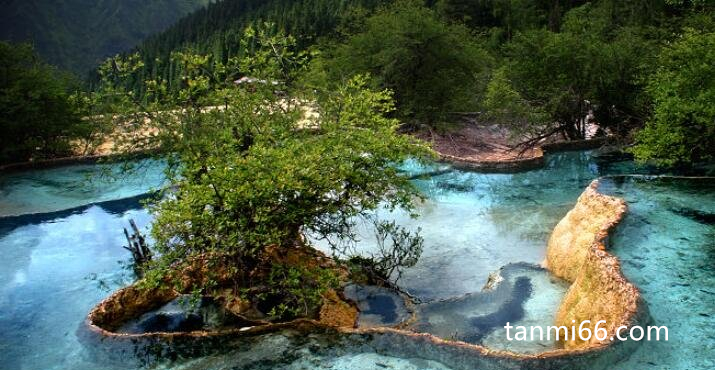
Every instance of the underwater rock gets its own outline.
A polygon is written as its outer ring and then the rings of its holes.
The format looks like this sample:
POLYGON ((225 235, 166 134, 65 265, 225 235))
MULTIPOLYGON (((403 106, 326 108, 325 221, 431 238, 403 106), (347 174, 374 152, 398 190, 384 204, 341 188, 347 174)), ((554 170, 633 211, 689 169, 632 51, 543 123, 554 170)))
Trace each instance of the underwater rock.
POLYGON ((715 214, 711 213, 704 212, 699 210, 681 207, 682 208, 677 208, 671 210, 677 214, 695 221, 701 223, 705 225, 715 225, 715 214))
POLYGON ((386 288, 375 286, 351 284, 345 288, 344 293, 346 298, 356 303, 360 312, 358 317, 357 326, 361 328, 397 326, 411 319, 412 317, 411 311, 408 307, 406 301, 402 296, 391 290, 386 288))
POLYGON ((633 160, 634 156, 630 153, 624 150, 624 147, 615 145, 606 145, 602 147, 597 149, 591 154, 594 159, 598 162, 611 162, 626 161, 633 160))
POLYGON ((468 320, 469 325, 474 329, 474 334, 465 337, 465 341, 472 343, 479 343, 486 334, 495 328, 502 327, 505 323, 518 321, 524 317, 524 309, 523 304, 533 291, 533 287, 528 277, 519 277, 514 284, 512 298, 504 303, 496 312, 482 316, 473 317, 468 320))
POLYGON ((164 332, 176 332, 200 330, 205 326, 202 318, 198 315, 193 313, 173 312, 166 313, 165 312, 154 313, 125 329, 121 330, 122 332, 129 333, 164 332))
POLYGON ((488 340, 491 349, 517 348, 521 351, 525 350, 531 352, 556 348, 553 341, 533 344, 525 343, 516 345, 507 343, 503 328, 509 321, 512 325, 549 323, 555 314, 560 299, 567 288, 564 282, 552 277, 548 271, 538 266, 525 263, 513 263, 505 266, 495 273, 490 274, 490 281, 480 292, 467 294, 461 297, 416 305, 416 321, 408 325, 408 329, 422 333, 429 333, 441 338, 482 345, 488 340), (534 299, 535 285, 539 287, 540 298, 529 303, 534 299), (526 306, 530 305, 528 319, 526 306))
POLYGON ((260 325, 264 322, 252 321, 234 313, 209 297, 205 297, 196 302, 192 302, 190 296, 181 296, 158 309, 146 313, 136 319, 128 321, 116 330, 118 333, 135 334, 162 332, 170 333, 209 330, 217 330, 229 328, 241 328, 254 325, 260 325))
POLYGON ((462 184, 450 182, 443 181, 437 183, 437 187, 443 190, 455 192, 468 192, 473 191, 473 187, 474 188, 472 184, 462 184))
POLYGON ((439 168, 441 169, 432 170, 432 171, 413 174, 408 177, 408 180, 423 179, 428 179, 450 173, 454 171, 452 168, 439 168))

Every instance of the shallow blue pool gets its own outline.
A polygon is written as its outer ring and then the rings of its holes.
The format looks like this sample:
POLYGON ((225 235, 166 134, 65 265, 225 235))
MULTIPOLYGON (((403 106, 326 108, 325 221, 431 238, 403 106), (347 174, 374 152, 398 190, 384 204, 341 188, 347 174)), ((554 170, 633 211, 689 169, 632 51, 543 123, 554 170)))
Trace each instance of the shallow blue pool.
POLYGON ((602 192, 627 199, 630 212, 616 230, 611 241, 613 252, 620 258, 624 274, 639 287, 648 305, 654 325, 669 327, 669 341, 643 341, 639 349, 629 359, 617 366, 626 369, 639 369, 651 367, 665 369, 715 369, 715 178, 703 179, 628 177, 615 177, 601 180, 600 188, 602 192))
MULTIPOLYGON (((545 169, 516 174, 480 174, 454 170, 413 180, 428 198, 417 210, 423 216, 414 220, 403 214, 382 214, 412 228, 422 227, 426 249, 418 265, 407 271, 399 283, 430 306, 425 307, 433 331, 501 349, 533 353, 554 347, 554 342, 522 343, 505 341, 499 328, 479 318, 499 311, 501 306, 509 308, 507 317, 523 325, 550 325, 566 285, 531 266, 544 259, 546 241, 553 226, 564 216, 591 180, 605 174, 634 172, 634 167, 627 162, 606 166, 595 163, 588 152, 569 152, 549 156, 545 169), (500 299, 477 298, 491 273, 512 263, 522 263, 507 274, 515 289, 496 294, 500 299), (449 316, 442 302, 453 302, 465 319, 442 325, 449 316), (511 296, 518 300, 518 308, 509 302, 511 296), (478 333, 463 338, 458 333, 478 333)), ((143 228, 151 222, 150 216, 140 207, 141 194, 164 184, 161 162, 145 164, 144 177, 120 178, 104 177, 96 166, 74 166, 0 176, 0 215, 34 214, 0 219, 0 332, 0 362, 2 369, 121 369, 135 366, 128 362, 113 363, 96 357, 78 341, 77 332, 88 311, 111 291, 130 282, 133 276, 125 266, 130 254, 120 247, 124 244, 123 228, 131 217, 143 228)), ((622 259, 626 275, 642 288, 654 319, 661 325, 672 326, 668 343, 644 344, 623 367, 640 368, 653 363, 659 368, 708 368, 714 353, 712 329, 715 302, 713 225, 703 221, 714 212, 712 183, 656 182, 629 180, 604 182, 602 189, 628 199, 632 212, 613 239, 614 249, 622 259)), ((426 358, 402 358, 361 343, 335 342, 325 338, 281 333, 258 338, 247 347, 228 348, 200 358, 162 362, 152 366, 169 369, 272 369, 447 369, 444 365, 426 358)), ((431 171, 417 166, 407 166, 414 173, 431 171)), ((359 246, 368 252, 372 246, 368 240, 359 246)))
POLYGON ((42 213, 67 209, 97 202, 113 200, 140 195, 150 190, 160 188, 165 185, 164 162, 148 159, 129 163, 93 164, 74 165, 6 174, 0 174, 0 217, 36 213, 42 213), (124 175, 127 169, 133 171, 130 176, 124 175))

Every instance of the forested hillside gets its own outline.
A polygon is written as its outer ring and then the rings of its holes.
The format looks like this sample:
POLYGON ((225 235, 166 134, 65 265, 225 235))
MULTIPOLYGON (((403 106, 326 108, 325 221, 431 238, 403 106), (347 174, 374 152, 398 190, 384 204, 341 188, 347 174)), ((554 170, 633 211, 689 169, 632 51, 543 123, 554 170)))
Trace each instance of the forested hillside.
MULTIPOLYGON (((712 0, 599 0, 590 2, 579 0, 226 0, 209 4, 102 67, 114 76, 108 82, 97 74, 91 79, 90 90, 101 92, 107 82, 115 88, 131 91, 130 97, 146 105, 152 98, 183 105, 181 91, 187 89, 186 69, 193 66, 188 60, 200 60, 208 85, 254 76, 239 60, 249 60, 257 48, 255 31, 292 35, 291 52, 308 60, 293 80, 280 83, 319 94, 330 92, 357 75, 367 76, 370 87, 390 90, 396 100, 392 117, 400 120, 404 131, 449 134, 460 130, 459 114, 468 113, 483 123, 499 124, 522 141, 516 147, 529 148, 548 138, 575 140, 586 138, 587 127, 597 126, 597 133, 613 135, 640 159, 664 165, 678 165, 715 159, 715 114, 712 110, 714 61, 711 50, 715 23, 712 0)), ((88 43, 62 41, 67 53, 78 54, 88 43)), ((95 9, 114 9, 122 17, 129 13, 126 6, 101 4, 95 9)), ((91 111, 108 109, 92 100, 100 95, 92 95, 91 111)), ((143 22, 153 18, 148 15, 127 22, 143 22)), ((14 5, 25 10, 32 5, 14 5)), ((172 9, 183 9, 177 1, 172 9)), ((148 9, 157 10, 155 2, 148 9)))
POLYGON ((105 58, 132 48, 148 36, 167 28, 183 16, 206 4, 211 0, 62 0, 1 0, 0 5, 0 39, 17 42, 27 41, 33 44, 38 53, 49 62, 62 68, 73 71, 83 76, 105 58))
MULTIPOLYGON (((669 116, 657 110, 672 107, 669 98, 676 90, 663 92, 663 70, 674 44, 687 34, 698 51, 682 50, 710 57, 699 40, 708 40, 714 29, 713 2, 709 0, 600 1, 566 0, 447 0, 430 1, 408 0, 309 0, 289 1, 229 0, 214 4, 185 18, 169 30, 150 39, 137 49, 143 65, 125 81, 134 91, 144 94, 143 80, 154 79, 165 81, 169 92, 180 90, 182 82, 177 79, 182 67, 170 58, 172 51, 185 50, 208 55, 220 64, 251 51, 251 45, 241 45, 240 38, 246 26, 269 21, 298 40, 297 48, 319 51, 301 82, 330 91, 339 83, 357 74, 371 74, 373 84, 394 91, 397 105, 396 115, 411 129, 430 127, 441 131, 450 130, 449 113, 461 111, 481 112, 480 118, 507 126, 529 146, 549 136, 558 135, 566 139, 584 139, 589 119, 598 123, 600 129, 614 134, 625 142, 641 144, 635 152, 642 159, 654 159, 663 165, 713 159, 714 129, 707 110, 676 112, 694 117, 655 127, 658 117, 669 116), (686 144, 694 131, 705 131, 705 140, 698 146, 686 144), (648 129, 636 134, 645 125, 648 129)), ((696 90, 676 92, 709 97, 696 90)))
POLYGON ((198 53, 209 53, 218 60, 225 61, 241 52, 240 42, 245 27, 271 21, 278 28, 295 37, 300 48, 304 48, 316 42, 317 38, 334 34, 344 20, 357 12, 363 16, 380 5, 390 3, 390 0, 225 0, 214 3, 186 17, 167 30, 148 39, 136 49, 145 64, 141 75, 136 76, 135 87, 147 78, 160 77, 166 79, 171 83, 178 74, 176 65, 169 62, 171 52, 188 48, 198 53))

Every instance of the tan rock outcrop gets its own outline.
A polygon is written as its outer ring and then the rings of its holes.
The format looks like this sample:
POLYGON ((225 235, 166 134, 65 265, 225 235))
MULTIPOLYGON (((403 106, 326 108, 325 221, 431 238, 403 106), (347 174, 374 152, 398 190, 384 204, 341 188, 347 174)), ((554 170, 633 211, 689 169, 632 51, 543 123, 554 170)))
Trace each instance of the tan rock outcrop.
POLYGON ((596 189, 597 182, 593 182, 582 194, 574 207, 555 227, 548 242, 547 249, 546 266, 553 274, 573 283, 579 275, 581 269, 593 245, 605 249, 600 241, 606 238, 610 229, 618 223, 627 210, 625 202, 620 199, 599 194, 596 189))
POLYGON ((355 326, 358 316, 358 312, 357 308, 340 297, 336 291, 332 289, 323 294, 323 304, 321 307, 319 314, 319 322, 326 325, 334 327, 345 327, 350 328, 355 326))
MULTIPOLYGON (((556 226, 549 240, 545 265, 552 273, 573 283, 569 289, 558 311, 555 325, 570 328, 575 325, 577 334, 580 328, 589 328, 592 335, 588 341, 570 337, 563 343, 565 348, 588 348, 610 344, 620 326, 631 326, 638 315, 640 292, 622 274, 618 260, 606 251, 606 242, 609 233, 620 221, 627 211, 626 203, 621 199, 600 194, 597 190, 598 183, 596 179, 579 198, 575 206, 556 226), (597 326, 605 329, 607 334, 602 341, 595 337, 597 326), (580 324, 588 319, 591 324, 580 324), (598 325, 599 320, 607 321, 598 325)), ((603 339, 602 330, 599 336, 603 339)))
POLYGON ((144 313, 160 307, 179 296, 173 289, 140 289, 136 285, 132 285, 117 291, 98 305, 89 313, 88 317, 92 324, 109 331, 115 330, 121 326, 121 324, 144 313))

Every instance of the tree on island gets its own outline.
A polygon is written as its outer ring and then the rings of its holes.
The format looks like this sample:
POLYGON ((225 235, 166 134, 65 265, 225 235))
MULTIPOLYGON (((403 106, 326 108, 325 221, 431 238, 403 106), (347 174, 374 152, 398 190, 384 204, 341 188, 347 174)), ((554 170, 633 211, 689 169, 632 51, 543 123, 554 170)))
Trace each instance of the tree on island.
MULTIPOLYGON (((357 76, 317 100, 294 84, 308 56, 294 51, 294 39, 272 32, 270 24, 260 28, 247 30, 242 43, 251 54, 222 63, 209 55, 197 55, 189 52, 175 53, 173 58, 182 68, 182 87, 178 95, 168 94, 165 81, 146 82, 146 97, 139 99, 129 91, 119 95, 121 79, 141 67, 138 56, 112 60, 103 65, 103 89, 126 110, 115 113, 123 120, 126 131, 118 135, 117 141, 126 141, 124 148, 155 150, 169 161, 172 188, 149 208, 156 217, 151 231, 156 258, 144 267, 144 287, 175 287, 182 291, 227 300, 238 299, 274 319, 310 316, 319 308, 324 294, 346 278, 338 257, 348 258, 348 246, 357 239, 355 228, 360 219, 374 219, 374 211, 381 207, 411 209, 419 194, 406 177, 400 174, 395 165, 408 158, 424 158, 430 155, 429 148, 412 137, 397 134, 398 121, 387 116, 394 108, 391 92, 369 90, 365 77, 357 76), (305 236, 330 241, 334 254, 328 259, 310 246, 305 236)), ((395 266, 414 264, 422 249, 422 238, 390 223, 378 221, 380 252, 373 258, 352 258, 374 273, 373 278, 388 280, 395 266)))

